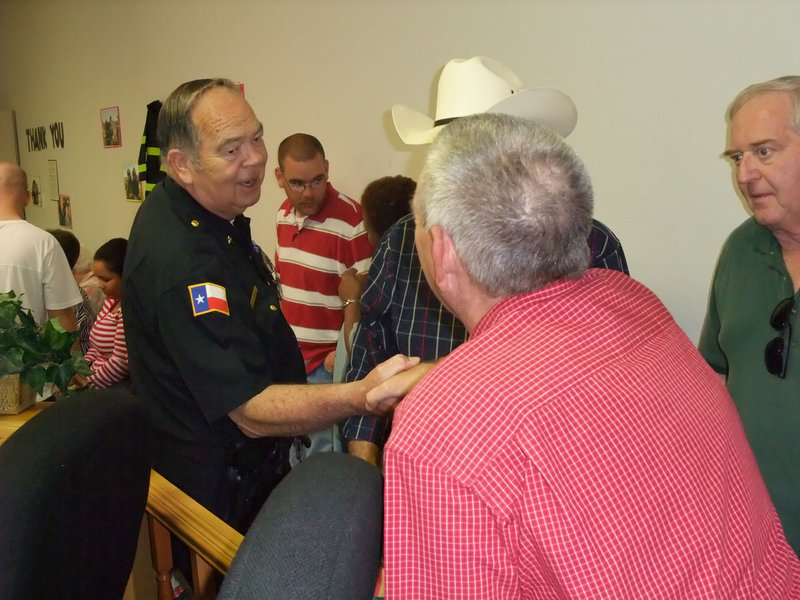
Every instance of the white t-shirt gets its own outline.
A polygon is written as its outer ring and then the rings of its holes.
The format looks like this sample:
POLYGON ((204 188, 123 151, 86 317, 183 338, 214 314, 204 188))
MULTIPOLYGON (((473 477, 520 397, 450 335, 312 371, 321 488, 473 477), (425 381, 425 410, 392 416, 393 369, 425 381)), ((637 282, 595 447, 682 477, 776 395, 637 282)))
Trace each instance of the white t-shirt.
POLYGON ((44 323, 48 320, 47 311, 67 308, 80 303, 82 299, 63 250, 56 239, 49 233, 23 220, 0 221, 0 292, 4 293, 13 290, 17 296, 23 294, 22 299, 23 306, 30 309, 38 323, 44 323))

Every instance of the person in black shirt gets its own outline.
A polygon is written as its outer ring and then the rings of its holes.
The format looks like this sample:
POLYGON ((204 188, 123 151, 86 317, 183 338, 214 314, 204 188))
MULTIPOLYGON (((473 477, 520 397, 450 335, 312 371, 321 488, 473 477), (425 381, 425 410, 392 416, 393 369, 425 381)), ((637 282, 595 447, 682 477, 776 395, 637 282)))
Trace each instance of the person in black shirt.
POLYGON ((294 334, 281 313, 276 283, 269 266, 252 240, 245 210, 259 201, 267 157, 261 124, 233 81, 216 79, 190 81, 178 87, 166 100, 159 116, 158 135, 168 177, 158 184, 140 207, 132 226, 123 277, 123 293, 129 361, 137 395, 148 402, 158 441, 153 468, 241 532, 245 530, 274 485, 287 469, 286 452, 290 439, 364 411, 366 391, 417 361, 398 355, 375 369, 365 380, 355 383, 306 386, 302 359, 294 334))

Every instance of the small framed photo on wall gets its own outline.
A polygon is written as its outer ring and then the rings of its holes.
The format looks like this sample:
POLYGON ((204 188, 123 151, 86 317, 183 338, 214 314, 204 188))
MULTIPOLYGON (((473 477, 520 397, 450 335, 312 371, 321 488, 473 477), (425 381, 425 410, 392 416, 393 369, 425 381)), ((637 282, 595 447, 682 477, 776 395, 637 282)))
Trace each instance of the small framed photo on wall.
POLYGON ((103 148, 113 148, 122 146, 122 139, 119 106, 117 106, 100 109, 103 148))
POLYGON ((63 228, 72 229, 73 225, 72 218, 70 195, 60 194, 58 203, 59 225, 63 228))
POLYGON ((48 196, 51 201, 59 201, 59 189, 60 191, 59 183, 57 160, 48 160, 48 173, 49 187, 48 196))
POLYGON ((42 201, 43 191, 41 185, 40 178, 37 176, 30 176, 30 193, 33 205, 41 207, 42 205, 42 201))
POLYGON ((141 202, 144 196, 143 192, 144 182, 140 182, 138 178, 138 163, 125 163, 123 166, 123 184, 125 192, 125 197, 127 201, 141 202))

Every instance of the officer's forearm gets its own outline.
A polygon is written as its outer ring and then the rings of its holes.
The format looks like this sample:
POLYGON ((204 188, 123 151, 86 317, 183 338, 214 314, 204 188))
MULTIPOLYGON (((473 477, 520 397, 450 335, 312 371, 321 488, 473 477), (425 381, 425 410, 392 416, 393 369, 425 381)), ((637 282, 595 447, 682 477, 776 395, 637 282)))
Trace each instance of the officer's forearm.
POLYGON ((250 437, 299 435, 319 430, 365 409, 365 399, 367 387, 359 382, 343 384, 307 385, 300 384, 292 385, 278 384, 270 386, 242 405, 230 412, 229 416, 245 435, 250 437))
POLYGON ((298 435, 319 430, 350 416, 367 412, 380 415, 392 409, 393 403, 382 404, 380 408, 370 411, 366 408, 366 392, 394 375, 417 364, 419 359, 411 359, 402 355, 397 355, 380 364, 361 380, 348 383, 307 385, 301 384, 276 384, 270 386, 243 404, 228 413, 233 422, 249 437, 298 435))

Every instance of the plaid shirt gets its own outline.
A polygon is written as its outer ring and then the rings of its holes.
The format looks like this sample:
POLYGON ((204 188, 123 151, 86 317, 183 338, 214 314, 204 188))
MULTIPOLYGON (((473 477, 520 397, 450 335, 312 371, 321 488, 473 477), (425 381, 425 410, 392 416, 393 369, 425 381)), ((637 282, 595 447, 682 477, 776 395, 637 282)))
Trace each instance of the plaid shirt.
MULTIPOLYGON (((361 302, 361 323, 352 346, 350 369, 346 377, 347 381, 360 380, 378 364, 398 353, 419 357, 424 361, 432 361, 448 354, 467 339, 467 332, 461 323, 436 298, 425 279, 414 243, 414 220, 412 215, 407 215, 394 224, 384 235, 375 251, 361 302)), ((628 267, 621 244, 611 230, 598 221, 593 220, 591 232, 587 241, 592 257, 591 267, 617 270, 628 274, 628 267)), ((382 445, 387 435, 387 419, 369 416, 358 416, 347 419, 341 429, 346 439, 366 440, 382 445)))
POLYGON ((634 280, 609 271, 591 270, 580 280, 563 281, 534 292, 505 299, 491 309, 478 324, 469 341, 456 349, 422 380, 397 408, 393 431, 384 451, 386 598, 419 599, 449 598, 502 599, 775 599, 800 597, 800 562, 789 547, 747 441, 738 414, 724 386, 653 293, 634 280))

